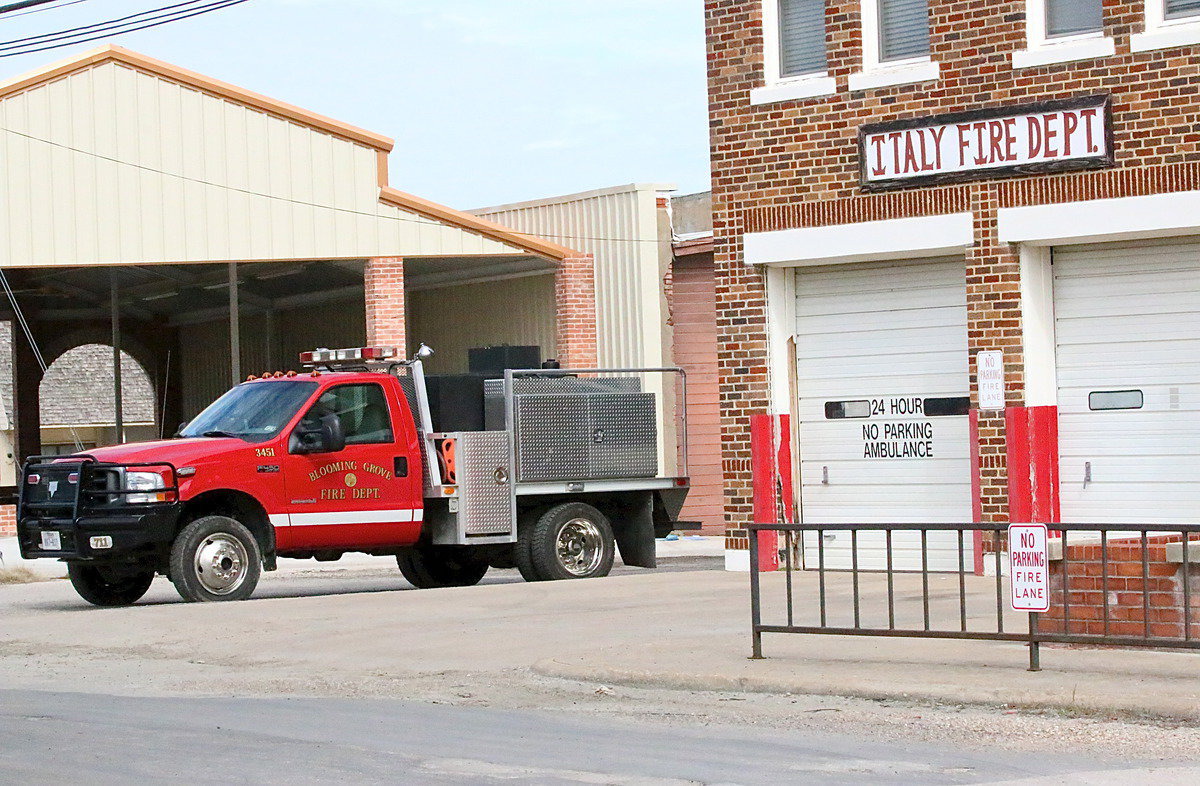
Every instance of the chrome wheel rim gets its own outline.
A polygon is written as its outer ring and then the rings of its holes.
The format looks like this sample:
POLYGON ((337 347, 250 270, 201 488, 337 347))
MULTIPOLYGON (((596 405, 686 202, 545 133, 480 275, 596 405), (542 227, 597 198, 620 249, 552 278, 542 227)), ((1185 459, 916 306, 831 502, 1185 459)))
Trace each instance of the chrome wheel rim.
POLYGON ((232 536, 224 533, 216 533, 205 538, 196 550, 194 564, 196 576, 203 588, 209 592, 218 595, 227 595, 237 590, 245 581, 249 567, 248 552, 240 541, 232 536))
POLYGON ((585 518, 576 518, 567 522, 559 531, 556 544, 556 551, 560 565, 573 576, 587 576, 597 569, 603 557, 604 549, 604 538, 595 523, 585 518))

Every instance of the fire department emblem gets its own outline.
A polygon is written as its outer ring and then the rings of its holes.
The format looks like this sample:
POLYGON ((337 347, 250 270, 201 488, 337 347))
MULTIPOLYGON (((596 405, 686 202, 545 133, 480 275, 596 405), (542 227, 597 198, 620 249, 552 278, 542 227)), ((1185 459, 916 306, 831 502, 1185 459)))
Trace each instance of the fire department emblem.
POLYGON ((351 472, 346 474, 344 481, 346 486, 351 488, 357 486, 357 478, 355 474, 351 472))

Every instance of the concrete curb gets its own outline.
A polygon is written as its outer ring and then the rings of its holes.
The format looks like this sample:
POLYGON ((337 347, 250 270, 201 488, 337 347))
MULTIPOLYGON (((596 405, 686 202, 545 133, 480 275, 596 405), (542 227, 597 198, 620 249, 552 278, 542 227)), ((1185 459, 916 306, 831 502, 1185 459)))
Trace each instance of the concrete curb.
POLYGON ((891 687, 864 681, 860 684, 839 684, 826 680, 807 680, 801 675, 738 676, 715 674, 633 670, 583 662, 570 662, 552 658, 535 663, 531 669, 540 676, 576 681, 629 687, 708 692, 736 692, 830 696, 881 701, 885 700, 1027 710, 1051 710, 1074 716, 1111 717, 1190 723, 1200 722, 1200 708, 1184 698, 1173 702, 1171 695, 1116 696, 1090 693, 1080 697, 1076 688, 1042 685, 1026 690, 966 688, 950 679, 944 683, 907 684, 891 687))

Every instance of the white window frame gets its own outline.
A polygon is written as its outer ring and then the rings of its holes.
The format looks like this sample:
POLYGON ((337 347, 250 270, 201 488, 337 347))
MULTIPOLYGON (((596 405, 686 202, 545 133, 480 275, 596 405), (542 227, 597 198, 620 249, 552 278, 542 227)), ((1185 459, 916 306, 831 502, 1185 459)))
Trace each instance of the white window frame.
POLYGON ((1047 0, 1025 0, 1026 28, 1026 49, 1013 51, 1011 57, 1012 68, 1025 68, 1111 56, 1116 52, 1113 39, 1105 35, 1103 30, 1064 36, 1048 37, 1046 32, 1047 0))
POLYGON ((860 5, 862 44, 862 66, 860 71, 849 75, 849 89, 853 91, 938 80, 940 71, 939 65, 928 55, 892 61, 880 61, 879 0, 861 0, 860 5))
POLYGON ((757 105, 831 95, 836 92, 836 80, 825 71, 783 77, 780 72, 779 0, 762 0, 763 61, 764 71, 764 85, 751 89, 750 104, 757 105))
POLYGON ((1132 34, 1130 41, 1130 49, 1134 52, 1189 45, 1200 44, 1200 14, 1176 19, 1167 19, 1165 15, 1166 0, 1145 0, 1145 23, 1144 32, 1132 34))

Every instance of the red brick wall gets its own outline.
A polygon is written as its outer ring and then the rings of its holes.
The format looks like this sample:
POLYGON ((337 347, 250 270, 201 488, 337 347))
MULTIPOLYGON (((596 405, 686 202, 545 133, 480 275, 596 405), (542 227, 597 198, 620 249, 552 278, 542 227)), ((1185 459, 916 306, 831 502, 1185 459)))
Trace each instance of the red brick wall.
MULTIPOLYGON (((1011 52, 1026 47, 1023 5, 1005 0, 930 0, 932 58, 940 64, 940 78, 933 82, 848 92, 848 76, 862 67, 859 0, 828 0, 826 6, 828 67, 837 84, 836 95, 751 106, 748 92, 763 84, 761 0, 706 0, 707 46, 723 434, 727 524, 735 527, 750 519, 748 415, 768 407, 762 275, 742 262, 741 235, 749 232, 969 211, 975 214, 976 244, 967 253, 968 339, 971 355, 982 349, 1003 349, 1006 355, 1009 404, 1022 402, 1018 260, 1013 249, 996 238, 995 211, 1005 207, 1200 189, 1200 48, 1187 47, 1136 53, 1129 50, 1129 35, 1142 31, 1143 0, 1105 0, 1105 33, 1115 39, 1115 56, 1025 69, 1011 67, 1011 52), (952 186, 918 187, 882 194, 863 194, 859 186, 857 135, 862 124, 988 107, 1000 107, 1111 92, 1116 165, 1113 170, 988 180, 952 186)), ((1004 417, 984 414, 979 420, 980 490, 984 520, 1007 520, 1004 417)))
POLYGON ((15 506, 7 505, 0 507, 0 538, 13 537, 16 535, 15 521, 15 506))
POLYGON ((1069 546, 1066 561, 1051 562, 1051 610, 1040 617, 1039 629, 1045 632, 1062 632, 1081 635, 1103 635, 1143 637, 1147 632, 1153 637, 1182 638, 1184 633, 1184 581, 1188 582, 1191 637, 1200 637, 1200 541, 1189 545, 1189 571, 1185 578, 1181 564, 1166 562, 1167 543, 1180 543, 1181 535, 1151 537, 1147 539, 1147 579, 1143 579, 1141 539, 1108 540, 1107 566, 1103 563, 1100 543, 1069 546), (1064 574, 1068 589, 1070 619, 1066 619, 1063 608, 1064 574), (1105 592, 1109 611, 1107 630, 1104 621, 1105 592), (1146 622, 1145 602, 1149 600, 1149 626, 1146 622))
POLYGON ((594 268, 594 260, 591 254, 562 260, 556 273, 556 288, 557 358, 563 368, 594 368, 598 365, 594 268))
POLYGON ((406 355, 406 316, 404 266, 403 259, 398 257, 382 257, 368 260, 364 274, 366 327, 368 345, 396 346, 402 357, 406 355))

